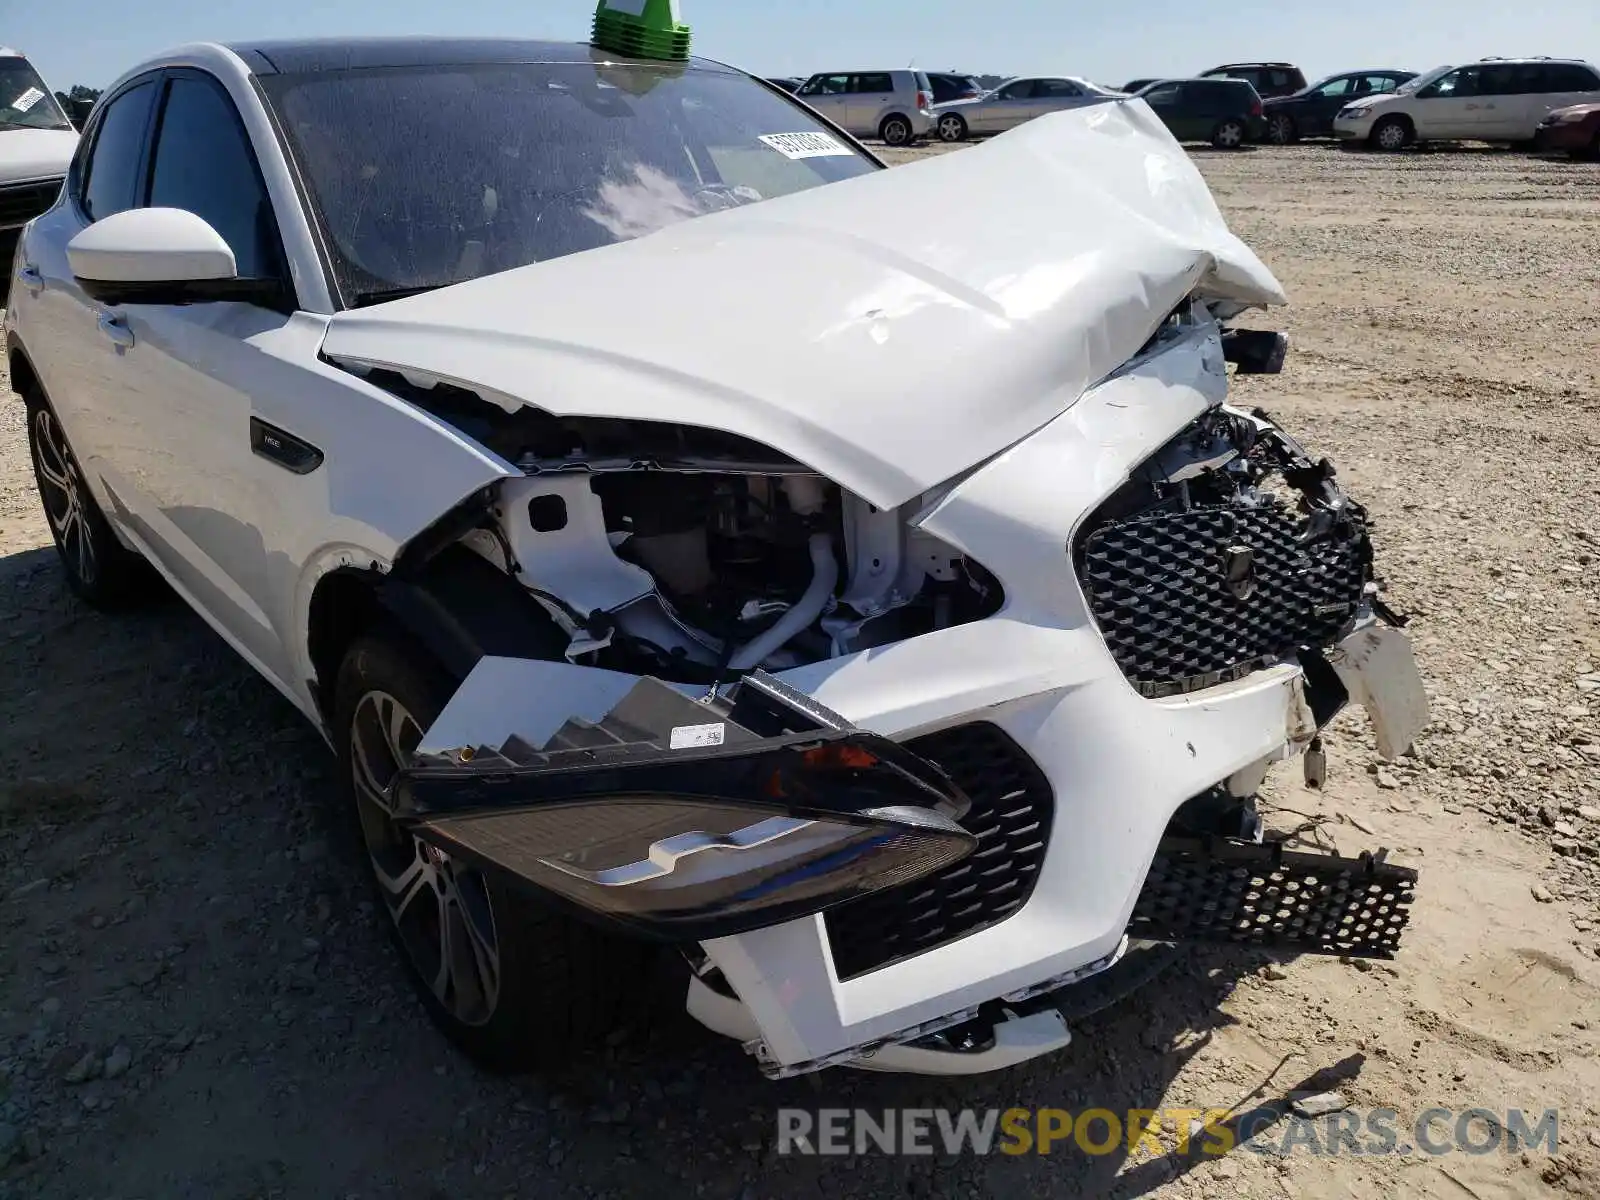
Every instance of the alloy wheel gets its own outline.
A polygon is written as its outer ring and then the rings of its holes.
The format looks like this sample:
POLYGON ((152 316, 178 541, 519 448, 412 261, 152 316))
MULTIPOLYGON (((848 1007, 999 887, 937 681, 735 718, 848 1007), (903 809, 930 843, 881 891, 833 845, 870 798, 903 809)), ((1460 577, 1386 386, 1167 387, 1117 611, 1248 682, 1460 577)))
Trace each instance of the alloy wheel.
POLYGON ((966 134, 965 122, 955 115, 948 115, 940 119, 938 127, 938 133, 941 139, 946 142, 960 142, 966 134))
POLYGON ((1295 128, 1293 120, 1286 114, 1280 114, 1273 117, 1269 127, 1269 136, 1276 145, 1287 145, 1295 141, 1295 128))
POLYGON ((900 146, 905 144, 910 140, 911 132, 909 124, 901 118, 892 118, 884 123, 882 134, 883 139, 888 146, 900 146))
POLYGON ((442 1007, 464 1025, 479 1026, 491 1020, 499 1000, 500 962, 493 908, 484 875, 399 827, 389 793, 390 785, 412 756, 423 735, 419 723, 392 694, 370 690, 358 702, 351 725, 351 763, 360 826, 372 866, 401 943, 412 965, 442 1007))
POLYGON ((93 535, 87 516, 85 487, 78 466, 59 423, 49 409, 40 407, 34 415, 34 440, 42 501, 64 562, 83 586, 91 586, 96 580, 98 568, 93 535))

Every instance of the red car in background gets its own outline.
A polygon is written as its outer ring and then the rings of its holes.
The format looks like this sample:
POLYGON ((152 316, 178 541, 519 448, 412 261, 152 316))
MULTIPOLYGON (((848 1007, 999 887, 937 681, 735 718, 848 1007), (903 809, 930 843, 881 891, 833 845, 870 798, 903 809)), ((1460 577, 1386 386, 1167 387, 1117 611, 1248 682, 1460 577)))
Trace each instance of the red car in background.
POLYGON ((1537 149, 1551 151, 1565 151, 1571 158, 1600 161, 1600 103, 1585 103, 1551 111, 1536 128, 1535 142, 1537 149))

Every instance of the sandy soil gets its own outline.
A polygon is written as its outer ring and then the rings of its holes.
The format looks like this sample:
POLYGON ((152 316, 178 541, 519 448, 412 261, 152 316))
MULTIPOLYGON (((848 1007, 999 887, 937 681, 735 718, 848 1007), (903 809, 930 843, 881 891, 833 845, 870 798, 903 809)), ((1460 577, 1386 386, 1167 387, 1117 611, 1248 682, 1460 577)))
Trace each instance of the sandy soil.
POLYGON ((891 1079, 833 1071, 815 1080, 767 1084, 740 1052, 677 1020, 619 1043, 561 1079, 495 1080, 474 1072, 430 1031, 374 923, 353 863, 332 839, 326 752, 297 716, 177 602, 116 620, 87 611, 64 592, 29 477, 20 404, 0 404, 0 1044, 0 1197, 620 1196, 669 1189, 697 1196, 1057 1195, 1510 1197, 1600 1193, 1600 932, 1596 931, 1600 670, 1600 476, 1595 469, 1600 402, 1600 169, 1495 152, 1366 157, 1315 147, 1197 156, 1230 219, 1288 285, 1294 352, 1282 377, 1247 379, 1239 390, 1338 461, 1348 486, 1372 508, 1394 602, 1410 612, 1438 718, 1411 758, 1379 769, 1360 717, 1342 718, 1330 743, 1331 780, 1319 795, 1285 772, 1271 784, 1280 824, 1321 816, 1324 840, 1347 853, 1381 843, 1424 872, 1407 949, 1391 967, 1201 951, 1125 1007, 1086 1020, 1069 1052, 1011 1072, 971 1081, 891 1079), (1170 1155, 814 1160, 773 1153, 777 1106, 1279 1107, 1292 1091, 1332 1080, 1355 1108, 1560 1108, 1559 1155, 1323 1157, 1235 1152, 1220 1161, 1170 1155))

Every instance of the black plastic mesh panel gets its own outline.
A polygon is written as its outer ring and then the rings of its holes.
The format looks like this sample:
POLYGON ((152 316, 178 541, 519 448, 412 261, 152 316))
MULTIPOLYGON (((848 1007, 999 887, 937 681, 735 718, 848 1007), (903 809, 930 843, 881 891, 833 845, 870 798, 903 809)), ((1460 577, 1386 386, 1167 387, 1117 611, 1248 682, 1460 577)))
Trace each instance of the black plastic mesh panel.
POLYGON ((0 188, 0 229, 24 223, 50 208, 62 188, 61 179, 0 188))
POLYGON ((1306 520, 1279 504, 1254 507, 1215 505, 1135 516, 1101 525, 1082 539, 1078 572, 1096 622, 1123 673, 1146 695, 1156 696, 1191 690, 1235 678, 1292 654, 1300 646, 1324 645, 1336 637, 1358 606, 1367 573, 1360 534, 1352 528, 1305 546, 1300 542, 1306 520), (1252 551, 1254 590, 1242 598, 1229 590, 1224 571, 1224 554, 1238 546, 1252 551))
POLYGON ((837 974, 845 980, 958 939, 1007 918, 1024 904, 1034 888, 1042 864, 1053 812, 1053 794, 1048 781, 1032 759, 1003 730, 989 723, 974 723, 934 733, 905 743, 908 749, 941 767, 970 798, 972 807, 959 823, 978 838, 978 847, 969 857, 931 876, 827 909, 824 918, 837 974))
POLYGON ((1364 856, 1358 859, 1280 851, 1279 847, 1188 839, 1166 839, 1154 860, 1127 930, 1129 936, 1156 941, 1219 941, 1288 948, 1299 952, 1392 958, 1408 919, 1418 873, 1364 856))

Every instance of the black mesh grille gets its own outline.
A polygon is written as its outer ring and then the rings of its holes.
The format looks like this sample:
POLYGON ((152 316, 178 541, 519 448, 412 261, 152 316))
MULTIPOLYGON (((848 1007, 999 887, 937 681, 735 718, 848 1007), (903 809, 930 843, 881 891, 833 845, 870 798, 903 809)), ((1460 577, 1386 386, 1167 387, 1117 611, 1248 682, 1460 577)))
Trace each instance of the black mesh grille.
POLYGON ((1145 514, 1109 522, 1093 529, 1081 542, 1077 569, 1092 612, 1118 665, 1144 694, 1154 696, 1194 690, 1240 676, 1292 654, 1298 647, 1324 645, 1334 639, 1356 611, 1368 573, 1364 534, 1355 520, 1310 544, 1301 543, 1307 520, 1278 502, 1253 507, 1221 504, 1145 514), (1229 554, 1237 564, 1247 549, 1249 585, 1236 594, 1228 580, 1229 554))
POLYGON ((0 229, 23 224, 45 211, 52 205, 61 189, 61 180, 57 179, 42 182, 0 187, 0 229))
POLYGON ((1280 846, 1168 838, 1154 858, 1128 928, 1130 936, 1160 941, 1218 941, 1287 948, 1301 952, 1391 958, 1408 921, 1417 875, 1413 869, 1389 865, 1366 855, 1356 859, 1282 851, 1280 846))
POLYGON ((948 943, 1005 919, 1020 908, 1031 894, 1040 871, 1051 824, 1053 797, 1049 782, 1034 762, 1005 732, 990 723, 977 723, 945 730, 907 742, 908 749, 941 767, 970 798, 971 807, 960 823, 978 838, 978 848, 968 857, 937 874, 828 909, 824 915, 836 972, 844 980, 948 943))

